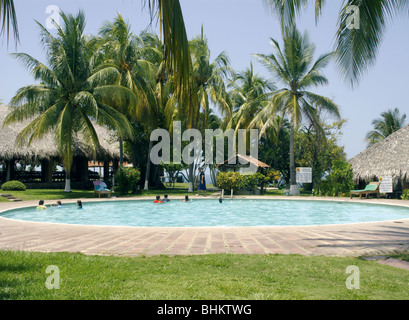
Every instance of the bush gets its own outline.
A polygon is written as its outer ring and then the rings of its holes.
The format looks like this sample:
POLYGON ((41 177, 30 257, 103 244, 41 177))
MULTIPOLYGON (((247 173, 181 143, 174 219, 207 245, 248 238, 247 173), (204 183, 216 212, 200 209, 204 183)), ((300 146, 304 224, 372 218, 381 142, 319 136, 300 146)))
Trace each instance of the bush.
POLYGON ((402 195, 402 199, 405 200, 409 200, 409 189, 405 189, 402 195))
POLYGON ((252 175, 247 175, 243 176, 243 186, 246 190, 255 192, 253 191, 259 186, 270 181, 270 177, 266 177, 266 176, 260 173, 256 173, 252 175))
POLYGON ((335 160, 332 164, 329 174, 324 181, 323 181, 318 185, 317 189, 314 193, 317 195, 330 196, 336 197, 349 195, 350 190, 352 190, 354 186, 353 181, 353 175, 352 166, 348 162, 341 160, 335 160))
POLYGON ((122 195, 128 194, 128 192, 130 192, 135 193, 137 190, 138 184, 140 180, 140 171, 136 168, 132 168, 120 167, 116 172, 114 176, 115 178, 115 191, 122 195))
POLYGON ((222 189, 229 190, 233 189, 234 190, 239 190, 243 185, 243 176, 238 172, 221 172, 217 175, 216 179, 218 187, 222 189))
POLYGON ((2 186, 2 190, 7 191, 24 191, 26 190, 26 186, 21 182, 16 180, 12 180, 12 181, 5 182, 2 186))

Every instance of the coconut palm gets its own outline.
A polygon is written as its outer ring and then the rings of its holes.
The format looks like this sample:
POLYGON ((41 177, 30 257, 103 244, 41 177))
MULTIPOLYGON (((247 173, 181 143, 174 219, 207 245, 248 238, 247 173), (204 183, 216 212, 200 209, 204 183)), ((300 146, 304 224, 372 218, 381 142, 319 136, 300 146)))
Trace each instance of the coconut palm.
POLYGON ((229 59, 225 51, 221 52, 213 61, 210 61, 210 52, 207 39, 204 35, 202 26, 201 34, 193 38, 190 42, 190 50, 192 58, 192 75, 194 79, 197 97, 197 116, 200 111, 204 115, 202 123, 202 131, 208 127, 208 123, 210 112, 210 103, 215 104, 225 116, 230 117, 231 107, 230 97, 229 96, 225 84, 226 79, 233 74, 233 70, 229 67, 229 59))
POLYGON ((266 117, 270 119, 280 112, 285 112, 289 119, 290 123, 290 186, 292 195, 300 194, 296 182, 294 152, 294 130, 300 125, 303 118, 314 125, 317 129, 322 132, 320 125, 318 108, 337 118, 340 118, 338 106, 330 99, 309 91, 312 88, 329 83, 327 79, 321 72, 331 59, 332 53, 324 54, 314 61, 315 46, 309 40, 307 34, 301 35, 295 26, 287 30, 284 37, 284 45, 282 49, 277 41, 273 39, 270 40, 275 52, 270 55, 259 54, 255 55, 258 59, 270 72, 277 80, 283 84, 283 88, 274 92, 272 98, 271 103, 265 106, 255 118, 253 122, 257 122, 259 118, 266 117))
MULTIPOLYGON (((409 9, 409 1, 405 0, 342 0, 338 21, 338 29, 336 33, 336 60, 345 79, 349 81, 354 87, 367 69, 375 63, 379 47, 385 30, 389 21, 393 20, 397 14, 407 14, 409 9), (354 21, 354 12, 359 20, 359 29, 358 26, 358 21, 354 21), (359 14, 353 9, 359 7, 359 14)), ((296 17, 307 4, 313 2, 315 3, 315 10, 316 20, 318 20, 326 0, 264 0, 279 17, 283 31, 294 22, 296 17)))
MULTIPOLYGON (((148 5, 152 21, 156 17, 160 22, 163 37, 165 52, 165 60, 168 71, 172 73, 174 79, 176 92, 180 101, 187 105, 194 103, 189 97, 193 87, 193 83, 190 78, 191 64, 188 41, 182 12, 179 0, 144 0, 144 5, 148 5)), ((0 34, 6 32, 9 39, 9 35, 10 23, 12 27, 17 44, 19 36, 17 20, 13 0, 0 0, 0 21, 2 21, 2 28, 0 34)))
POLYGON ((391 134, 399 130, 404 126, 406 119, 406 114, 401 115, 399 109, 395 108, 381 113, 381 118, 373 119, 372 123, 374 130, 369 131, 365 138, 368 143, 368 147, 382 140, 391 134))
POLYGON ((182 11, 179 0, 144 0, 144 3, 148 5, 153 20, 155 16, 160 21, 161 29, 161 33, 163 37, 164 49, 164 55, 168 71, 172 74, 175 88, 179 101, 185 105, 188 110, 195 108, 195 102, 192 98, 192 91, 195 90, 194 86, 194 82, 191 77, 192 63, 189 48, 189 43, 185 27, 182 11))
POLYGON ((275 90, 275 85, 270 81, 265 79, 259 75, 254 73, 253 63, 250 63, 250 67, 243 71, 236 74, 233 81, 228 85, 231 89, 230 93, 234 113, 227 126, 229 128, 248 128, 255 116, 257 114, 261 111, 262 107, 268 101, 269 95, 267 95, 275 90))
MULTIPOLYGON (((222 114, 230 118, 231 105, 230 98, 227 92, 225 81, 233 72, 229 65, 229 59, 226 53, 222 51, 212 62, 210 59, 210 52, 207 39, 204 35, 202 26, 201 34, 193 38, 190 42, 190 47, 192 66, 191 77, 195 88, 191 90, 193 98, 191 105, 180 105, 182 112, 185 116, 187 128, 192 128, 199 129, 202 133, 202 137, 209 124, 209 118, 211 114, 211 103, 218 107, 222 114)), ((189 192, 193 192, 193 180, 194 182, 193 172, 195 171, 194 164, 189 164, 189 192)))
MULTIPOLYGON (((141 56, 147 63, 148 68, 146 68, 144 73, 146 76, 149 89, 153 96, 147 114, 148 118, 144 120, 144 125, 149 134, 154 130, 160 127, 163 128, 171 129, 173 116, 166 113, 167 109, 172 109, 172 107, 168 108, 167 107, 173 100, 177 100, 174 94, 174 87, 173 76, 168 71, 166 67, 164 44, 158 37, 157 35, 145 32, 142 32, 139 37, 140 41, 140 50, 141 56)), ((153 142, 149 140, 149 145, 147 157, 147 161, 144 190, 148 190, 151 170, 151 164, 150 153, 153 146, 153 142)))
POLYGON ((30 70, 34 78, 39 84, 29 85, 19 89, 16 95, 12 98, 11 103, 13 110, 6 118, 5 125, 28 119, 32 120, 29 124, 18 136, 18 144, 30 143, 35 139, 40 139, 49 132, 54 132, 66 174, 66 182, 65 191, 70 192, 70 173, 73 160, 73 141, 77 135, 82 135, 96 153, 99 148, 99 142, 93 122, 104 124, 116 129, 121 137, 131 136, 132 132, 130 124, 124 115, 112 107, 113 101, 120 101, 125 104, 135 104, 132 93, 127 89, 119 85, 120 75, 116 68, 95 68, 94 46, 87 42, 84 36, 85 18, 81 10, 76 17, 62 13, 63 26, 56 25, 58 31, 56 36, 51 35, 44 26, 37 22, 41 30, 41 40, 46 53, 48 66, 27 54, 21 53, 13 55, 19 60, 30 70))
MULTIPOLYGON (((134 35, 130 30, 130 25, 125 21, 119 12, 113 22, 106 22, 100 29, 100 33, 103 50, 107 59, 104 66, 112 66, 116 68, 121 76, 120 84, 133 92, 138 99, 138 103, 134 106, 128 105, 124 106, 120 104, 113 106, 118 110, 127 116, 131 120, 138 120, 149 124, 155 117, 152 113, 152 109, 156 103, 153 90, 148 84, 153 75, 153 68, 150 62, 145 60, 141 59, 140 44, 142 40, 134 35)), ((123 142, 120 137, 120 165, 123 165, 123 142)))

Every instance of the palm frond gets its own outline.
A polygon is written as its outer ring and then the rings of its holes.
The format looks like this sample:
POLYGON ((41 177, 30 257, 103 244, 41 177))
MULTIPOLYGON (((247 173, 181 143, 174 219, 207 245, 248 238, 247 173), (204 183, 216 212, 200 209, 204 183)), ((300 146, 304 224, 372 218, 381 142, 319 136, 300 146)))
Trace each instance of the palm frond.
POLYGON ((341 74, 345 80, 349 82, 353 88, 370 67, 374 65, 385 30, 387 23, 405 3, 407 7, 408 1, 402 1, 380 0, 375 1, 371 0, 347 0, 342 8, 339 17, 338 23, 339 27, 336 34, 336 61, 341 70, 341 74), (359 9, 359 14, 355 11, 356 19, 352 21, 351 5, 359 9))
POLYGON ((14 2, 13 0, 0 0, 0 24, 1 22, 0 36, 5 33, 7 38, 7 43, 9 43, 10 37, 10 26, 13 30, 13 36, 15 40, 15 45, 19 44, 19 32, 18 27, 17 16, 15 11, 14 2))

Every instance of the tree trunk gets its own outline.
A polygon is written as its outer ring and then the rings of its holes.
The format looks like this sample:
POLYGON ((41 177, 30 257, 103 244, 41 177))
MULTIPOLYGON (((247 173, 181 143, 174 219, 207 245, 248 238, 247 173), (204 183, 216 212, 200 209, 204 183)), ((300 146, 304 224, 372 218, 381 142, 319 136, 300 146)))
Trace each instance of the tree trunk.
POLYGON ((194 165, 193 163, 189 165, 189 172, 188 177, 189 183, 188 192, 190 193, 194 191, 193 188, 194 188, 193 183, 194 185, 193 173, 194 169, 194 165))
POLYGON ((150 153, 153 146, 153 141, 150 141, 149 146, 147 161, 146 171, 145 176, 145 181, 144 190, 148 190, 149 188, 149 182, 150 168, 151 164, 150 153))
POLYGON ((71 184, 70 186, 71 178, 71 173, 70 171, 72 170, 67 170, 66 172, 65 187, 64 192, 71 192, 71 184))
POLYGON ((124 156, 123 149, 123 142, 122 138, 119 138, 119 145, 120 157, 119 159, 120 167, 124 166, 123 165, 123 160, 124 156))
POLYGON ((296 182, 296 171, 295 164, 294 143, 294 124, 291 123, 290 126, 290 195, 293 196, 299 196, 300 194, 298 186, 296 182))

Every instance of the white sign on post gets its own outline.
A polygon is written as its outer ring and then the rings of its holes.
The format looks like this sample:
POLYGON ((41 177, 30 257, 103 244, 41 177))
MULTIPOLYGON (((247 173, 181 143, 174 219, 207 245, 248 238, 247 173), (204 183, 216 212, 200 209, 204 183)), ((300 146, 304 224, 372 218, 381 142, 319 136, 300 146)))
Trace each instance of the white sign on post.
POLYGON ((379 181, 381 182, 379 188, 379 192, 382 193, 393 193, 393 181, 392 177, 379 177, 379 181))
POLYGON ((312 168, 306 167, 302 168, 296 168, 296 182, 299 183, 312 183, 312 168))

